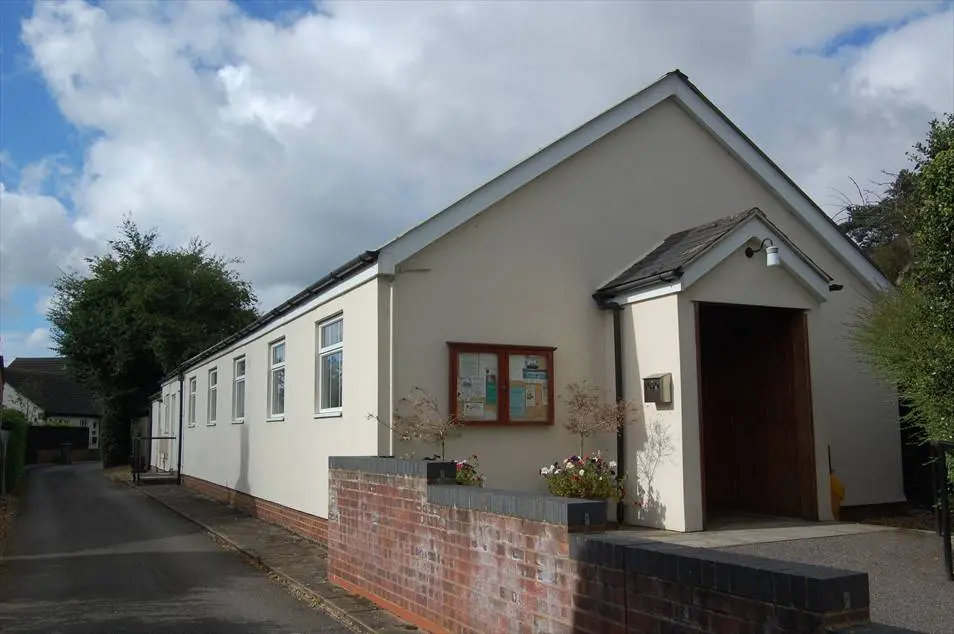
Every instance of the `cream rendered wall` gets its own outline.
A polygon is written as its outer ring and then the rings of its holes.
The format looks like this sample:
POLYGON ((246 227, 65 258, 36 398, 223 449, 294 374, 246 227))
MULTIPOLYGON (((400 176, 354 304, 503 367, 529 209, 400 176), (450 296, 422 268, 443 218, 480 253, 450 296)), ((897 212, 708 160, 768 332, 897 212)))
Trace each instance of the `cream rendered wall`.
POLYGON ((43 410, 29 399, 22 395, 11 385, 7 383, 4 388, 2 405, 7 408, 14 409, 22 412, 31 424, 36 424, 42 420, 43 410))
MULTIPOLYGON (((890 502, 903 499, 895 391, 877 382, 851 352, 846 324, 865 300, 866 288, 817 237, 676 104, 668 100, 561 164, 399 265, 394 283, 394 398, 402 396, 413 386, 426 387, 446 406, 448 390, 447 340, 558 346, 555 363, 557 393, 569 381, 586 377, 613 390, 610 339, 605 335, 609 316, 596 309, 590 293, 646 253, 671 233, 756 206, 844 288, 820 309, 811 349, 816 426, 828 430, 834 464, 847 485, 847 504, 890 502)), ((493 486, 540 489, 537 466, 573 450, 574 442, 558 427, 564 413, 557 407, 557 427, 521 429, 472 428, 450 445, 453 456, 477 452, 493 486)), ((592 442, 591 446, 613 449, 613 438, 592 442)))
POLYGON ((639 508, 627 507, 627 522, 683 531, 695 529, 691 517, 687 517, 687 485, 684 474, 684 433, 682 421, 685 407, 682 396, 683 370, 680 360, 679 303, 677 295, 669 295, 624 307, 622 318, 623 355, 625 368, 624 389, 626 398, 640 404, 637 421, 627 429, 627 455, 625 459, 628 490, 636 492, 643 505, 639 508), (642 402, 642 377, 667 372, 672 374, 674 404, 668 406, 642 402))
MULTIPOLYGON (((327 517, 327 468, 329 455, 372 455, 378 452, 379 424, 366 418, 369 413, 377 413, 379 406, 379 302, 383 297, 376 278, 313 309, 286 324, 256 333, 255 339, 240 347, 232 348, 184 372, 183 405, 183 474, 200 478, 321 517, 327 517), (341 313, 344 320, 343 377, 343 412, 339 416, 323 417, 315 415, 316 339, 318 322, 341 313), (286 345, 285 419, 266 420, 269 344, 284 337, 286 345), (246 357, 246 402, 244 423, 232 422, 233 360, 242 354, 246 357), (208 424, 208 369, 218 368, 218 404, 215 424, 208 424), (188 379, 197 376, 196 424, 188 425, 188 379)), ((172 383, 178 391, 178 381, 172 383)))

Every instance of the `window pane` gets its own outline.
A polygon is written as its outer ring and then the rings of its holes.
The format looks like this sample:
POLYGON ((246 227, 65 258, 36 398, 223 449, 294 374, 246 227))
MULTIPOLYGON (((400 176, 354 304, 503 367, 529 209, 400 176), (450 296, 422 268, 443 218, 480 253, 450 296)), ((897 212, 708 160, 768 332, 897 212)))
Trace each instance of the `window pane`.
POLYGON ((321 347, 323 348, 337 344, 342 342, 343 338, 343 320, 338 320, 321 326, 321 347))
POLYGON ((339 408, 342 407, 342 354, 341 351, 321 356, 321 409, 339 408))
POLYGON ((235 384, 234 401, 233 409, 234 409, 233 417, 236 419, 244 419, 245 391, 245 381, 240 381, 235 384))
POLYGON ((285 390, 284 381, 285 375, 284 368, 272 371, 271 392, 271 415, 279 415, 284 413, 284 402, 285 390))
POLYGON ((217 390, 215 389, 210 390, 209 411, 209 421, 215 421, 217 417, 217 390))
POLYGON ((192 392, 189 397, 189 422, 194 424, 196 417, 196 396, 194 392, 192 392))
POLYGON ((272 347, 272 363, 273 365, 285 362, 285 346, 284 341, 280 343, 276 344, 272 347))
POLYGON ((240 359, 236 361, 235 372, 235 377, 244 377, 245 373, 246 363, 245 359, 240 359))
POLYGON ((217 386, 217 371, 211 371, 209 375, 209 385, 213 387, 217 386))

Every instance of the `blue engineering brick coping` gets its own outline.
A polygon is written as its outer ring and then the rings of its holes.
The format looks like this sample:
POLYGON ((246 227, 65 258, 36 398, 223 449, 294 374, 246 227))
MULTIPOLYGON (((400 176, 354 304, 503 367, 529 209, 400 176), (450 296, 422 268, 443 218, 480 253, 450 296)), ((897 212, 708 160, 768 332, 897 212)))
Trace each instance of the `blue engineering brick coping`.
POLYGON ((736 553, 692 547, 640 538, 635 531, 595 535, 573 535, 570 541, 570 557, 586 563, 621 570, 628 575, 651 577, 705 591, 715 592, 818 614, 868 608, 870 601, 867 574, 826 567, 783 561, 736 553))
POLYGON ((428 502, 454 508, 481 511, 573 528, 604 527, 607 520, 607 502, 602 500, 593 501, 542 495, 535 493, 456 485, 456 463, 449 461, 410 460, 387 457, 364 456, 358 457, 340 457, 334 456, 329 458, 329 469, 357 471, 382 475, 392 475, 423 478, 431 485, 428 489, 428 502))

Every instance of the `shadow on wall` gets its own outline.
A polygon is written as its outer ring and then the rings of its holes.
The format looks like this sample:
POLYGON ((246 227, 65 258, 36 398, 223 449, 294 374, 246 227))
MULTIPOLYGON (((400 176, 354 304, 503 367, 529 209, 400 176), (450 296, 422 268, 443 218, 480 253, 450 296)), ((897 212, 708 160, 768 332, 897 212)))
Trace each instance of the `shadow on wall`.
MULTIPOLYGON (((239 424, 240 444, 239 471, 235 483, 234 490, 246 493, 251 494, 251 489, 249 479, 249 445, 248 428, 246 423, 239 424)), ((230 495, 234 499, 234 491, 230 495)))
POLYGON ((635 474, 629 474, 630 479, 635 477, 636 502, 640 505, 635 509, 635 519, 638 523, 662 528, 666 518, 666 508, 661 501, 656 484, 656 476, 660 466, 667 463, 675 451, 668 429, 661 419, 655 418, 648 419, 644 411, 641 419, 635 427, 635 454, 636 470, 635 474))

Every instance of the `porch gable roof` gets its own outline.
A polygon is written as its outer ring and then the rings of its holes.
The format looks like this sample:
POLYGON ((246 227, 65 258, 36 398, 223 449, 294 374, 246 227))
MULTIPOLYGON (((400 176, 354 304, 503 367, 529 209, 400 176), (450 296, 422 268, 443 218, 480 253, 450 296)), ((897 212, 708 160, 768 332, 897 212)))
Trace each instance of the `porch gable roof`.
POLYGON ((738 249, 750 242, 761 241, 767 237, 779 248, 780 264, 821 301, 825 301, 833 278, 814 262, 757 208, 751 209, 671 234, 649 252, 596 291, 593 296, 601 305, 608 302, 631 303, 681 291, 702 277, 738 249))

